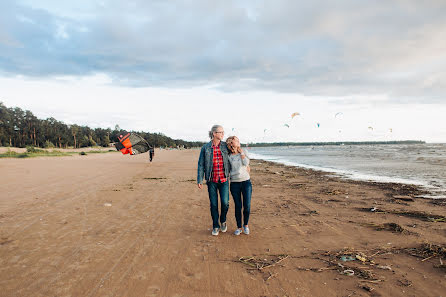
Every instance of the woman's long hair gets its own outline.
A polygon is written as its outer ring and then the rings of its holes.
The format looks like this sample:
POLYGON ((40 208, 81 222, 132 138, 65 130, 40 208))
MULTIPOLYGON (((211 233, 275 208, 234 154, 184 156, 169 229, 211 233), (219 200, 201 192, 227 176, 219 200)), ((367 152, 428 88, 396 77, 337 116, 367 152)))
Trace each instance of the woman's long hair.
POLYGON ((227 138, 226 141, 227 146, 231 153, 232 152, 234 154, 238 153, 232 143, 234 139, 238 139, 239 138, 235 136, 231 136, 227 138))

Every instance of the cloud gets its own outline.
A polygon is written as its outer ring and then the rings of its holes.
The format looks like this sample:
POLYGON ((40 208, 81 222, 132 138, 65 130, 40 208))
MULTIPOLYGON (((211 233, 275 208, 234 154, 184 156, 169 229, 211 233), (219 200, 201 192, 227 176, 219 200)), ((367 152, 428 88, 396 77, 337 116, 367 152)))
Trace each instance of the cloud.
POLYGON ((137 0, 128 2, 114 1, 78 1, 74 3, 55 3, 51 1, 23 1, 18 4, 0 4, 0 49, 4 58, 0 58, 0 73, 42 77, 48 76, 73 75, 81 76, 104 73, 113 78, 114 83, 138 87, 151 86, 186 87, 204 85, 217 85, 221 90, 260 89, 323 96, 342 96, 387 94, 390 101, 445 102, 446 85, 445 67, 446 63, 446 6, 443 1, 428 1, 424 4, 414 0, 406 0, 382 2, 337 1, 331 4, 324 1, 305 3, 290 1, 147 1, 137 0))

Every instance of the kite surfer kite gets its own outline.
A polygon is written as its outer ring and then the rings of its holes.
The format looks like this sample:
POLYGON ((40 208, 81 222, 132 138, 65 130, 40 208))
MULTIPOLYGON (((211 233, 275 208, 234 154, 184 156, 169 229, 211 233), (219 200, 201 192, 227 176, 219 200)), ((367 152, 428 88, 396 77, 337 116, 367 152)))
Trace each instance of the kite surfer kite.
MULTIPOLYGON (((118 136, 119 142, 115 142, 115 148, 123 154, 127 154, 134 155, 147 152, 152 148, 146 140, 138 134, 126 132, 125 131, 118 136)), ((151 155, 151 161, 153 156, 151 155)))

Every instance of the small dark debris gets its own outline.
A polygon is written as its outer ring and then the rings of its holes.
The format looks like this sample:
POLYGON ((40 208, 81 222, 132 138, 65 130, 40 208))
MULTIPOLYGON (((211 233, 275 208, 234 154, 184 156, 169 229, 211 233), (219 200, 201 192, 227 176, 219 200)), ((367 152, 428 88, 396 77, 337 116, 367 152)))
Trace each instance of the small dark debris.
POLYGON ((12 242, 14 241, 9 239, 10 238, 4 237, 2 239, 1 237, 0 244, 0 245, 4 245, 12 242))
POLYGON ((407 201, 408 202, 412 202, 414 201, 413 197, 409 196, 405 195, 407 196, 398 195, 394 195, 393 198, 397 200, 407 201))
POLYGON ((361 288, 369 292, 373 291, 374 289, 374 288, 367 285, 362 285, 361 288))

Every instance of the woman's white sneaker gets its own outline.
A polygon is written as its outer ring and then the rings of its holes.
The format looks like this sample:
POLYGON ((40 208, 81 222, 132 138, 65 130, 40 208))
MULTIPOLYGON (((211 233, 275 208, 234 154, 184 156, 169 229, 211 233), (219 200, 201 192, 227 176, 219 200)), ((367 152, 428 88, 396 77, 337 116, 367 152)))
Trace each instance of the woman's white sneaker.
POLYGON ((219 234, 219 228, 213 228, 212 233, 213 236, 218 236, 219 234))
POLYGON ((238 236, 239 235, 243 232, 242 231, 241 229, 236 229, 234 233, 234 235, 238 236))
POLYGON ((249 235, 250 231, 248 226, 243 226, 243 230, 244 234, 249 235))

